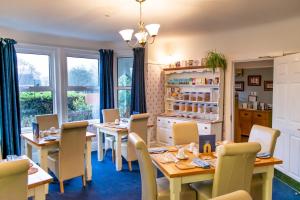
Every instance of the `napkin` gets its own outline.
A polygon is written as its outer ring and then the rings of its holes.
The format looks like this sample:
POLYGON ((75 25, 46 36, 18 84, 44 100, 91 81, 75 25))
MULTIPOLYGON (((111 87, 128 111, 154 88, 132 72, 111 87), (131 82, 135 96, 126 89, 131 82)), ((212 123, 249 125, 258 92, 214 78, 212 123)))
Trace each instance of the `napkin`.
POLYGON ((168 149, 164 147, 160 147, 162 148, 149 148, 148 151, 151 155, 152 152, 152 154, 157 153, 158 154, 159 153, 163 153, 168 151, 168 149))
POLYGON ((271 157, 270 153, 264 152, 260 153, 259 153, 255 156, 258 158, 270 158, 271 157))
POLYGON ((210 164, 208 162, 198 158, 194 158, 193 161, 194 164, 199 167, 206 169, 210 168, 210 164))
POLYGON ((47 136, 43 138, 45 141, 53 141, 59 139, 59 136, 47 136))

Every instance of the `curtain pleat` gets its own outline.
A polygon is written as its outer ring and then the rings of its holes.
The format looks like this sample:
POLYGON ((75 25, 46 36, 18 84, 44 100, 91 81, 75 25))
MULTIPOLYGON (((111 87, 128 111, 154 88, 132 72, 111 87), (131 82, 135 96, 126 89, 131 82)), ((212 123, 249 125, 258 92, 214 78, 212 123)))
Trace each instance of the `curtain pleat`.
POLYGON ((0 39, 0 114, 1 118, 0 127, 0 134, 1 150, 4 159, 8 155, 14 155, 12 154, 20 155, 21 146, 20 142, 21 126, 20 107, 19 98, 18 73, 17 62, 17 57, 14 45, 16 44, 16 41, 9 39, 0 39))
POLYGON ((145 49, 143 48, 134 48, 133 50, 134 56, 133 67, 132 78, 131 99, 131 106, 130 110, 131 114, 140 113, 145 113, 147 112, 146 107, 146 103, 145 84, 144 61, 145 53, 145 49))
POLYGON ((100 88, 100 122, 103 122, 102 109, 105 109, 114 108, 114 92, 113 71, 113 60, 114 54, 113 50, 101 49, 99 50, 100 54, 99 70, 100 88))

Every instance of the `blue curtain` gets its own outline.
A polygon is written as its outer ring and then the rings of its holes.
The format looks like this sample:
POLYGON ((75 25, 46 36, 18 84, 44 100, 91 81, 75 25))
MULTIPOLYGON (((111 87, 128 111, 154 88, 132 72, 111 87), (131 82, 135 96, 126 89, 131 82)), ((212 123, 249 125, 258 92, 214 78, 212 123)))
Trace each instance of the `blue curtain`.
POLYGON ((146 106, 145 83, 144 62, 145 53, 145 49, 143 48, 134 48, 133 50, 134 56, 133 67, 132 78, 131 99, 131 106, 130 110, 131 114, 138 113, 147 113, 146 106))
POLYGON ((15 154, 19 155, 21 148, 20 141, 21 125, 19 97, 18 77, 17 62, 17 58, 15 48, 16 41, 9 39, 4 39, 0 38, 0 115, 1 119, 0 124, 0 139, 3 157, 6 157, 6 155, 15 154))
POLYGON ((114 108, 114 92, 113 71, 113 61, 114 55, 113 50, 99 49, 100 55, 99 70, 100 90, 100 122, 103 122, 102 109, 105 109, 114 108))

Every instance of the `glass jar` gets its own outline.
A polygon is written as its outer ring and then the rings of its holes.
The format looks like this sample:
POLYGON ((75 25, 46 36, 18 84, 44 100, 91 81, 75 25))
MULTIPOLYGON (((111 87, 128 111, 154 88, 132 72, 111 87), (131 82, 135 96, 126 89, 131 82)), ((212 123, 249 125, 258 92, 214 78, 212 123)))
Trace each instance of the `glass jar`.
POLYGON ((192 92, 190 95, 190 101, 197 101, 197 93, 196 92, 192 92))
POLYGON ((187 100, 187 102, 190 98, 190 93, 186 92, 184 92, 183 95, 183 100, 187 100))
POLYGON ((198 104, 194 103, 192 108, 194 109, 192 111, 195 113, 199 112, 198 111, 198 104))
POLYGON ((204 95, 204 100, 205 102, 209 102, 210 100, 210 92, 205 92, 204 95))
POLYGON ((173 109, 174 111, 178 111, 180 108, 180 104, 177 102, 176 101, 173 105, 173 109))
POLYGON ((180 104, 180 111, 185 111, 185 107, 186 107, 184 102, 183 102, 181 103, 180 104))
POLYGON ((205 105, 203 104, 198 104, 198 113, 204 113, 204 109, 205 105))
POLYGON ((188 112, 192 112, 192 106, 193 108, 192 103, 186 103, 186 110, 184 111, 188 112))
POLYGON ((203 101, 203 99, 204 97, 202 92, 199 92, 197 95, 197 101, 201 101, 199 102, 203 101))

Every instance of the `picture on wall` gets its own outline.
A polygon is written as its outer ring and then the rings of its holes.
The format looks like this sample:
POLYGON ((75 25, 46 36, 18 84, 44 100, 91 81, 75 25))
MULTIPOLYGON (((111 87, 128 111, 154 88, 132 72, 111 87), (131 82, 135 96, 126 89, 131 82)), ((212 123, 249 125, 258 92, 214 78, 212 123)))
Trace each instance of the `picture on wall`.
POLYGON ((264 81, 264 91, 272 91, 273 89, 273 81, 264 81))
POLYGON ((244 81, 236 81, 235 84, 235 91, 244 91, 244 81))
POLYGON ((249 75, 248 78, 248 86, 261 86, 261 75, 249 75))

